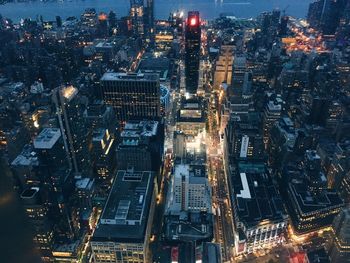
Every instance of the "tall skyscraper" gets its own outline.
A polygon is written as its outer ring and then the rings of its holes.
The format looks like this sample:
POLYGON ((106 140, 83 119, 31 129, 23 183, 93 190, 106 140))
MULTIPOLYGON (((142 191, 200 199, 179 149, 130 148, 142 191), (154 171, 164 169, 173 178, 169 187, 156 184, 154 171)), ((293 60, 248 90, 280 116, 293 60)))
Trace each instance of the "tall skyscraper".
POLYGON ((308 14, 308 21, 312 27, 321 30, 324 34, 328 35, 332 35, 335 33, 340 21, 341 15, 346 5, 346 1, 340 0, 317 0, 310 4, 308 14))
POLYGON ((71 208, 70 199, 74 189, 73 178, 68 164, 67 163, 67 156, 65 151, 60 129, 56 128, 44 128, 41 132, 33 141, 33 145, 38 157, 40 170, 42 171, 40 178, 41 192, 46 194, 47 201, 49 204, 51 218, 58 226, 55 227, 55 241, 60 242, 65 242, 73 237, 74 234, 72 229, 70 211, 71 208))
POLYGON ((117 120, 123 122, 134 119, 156 119, 160 117, 160 91, 159 76, 155 74, 113 73, 105 73, 101 80, 101 90, 103 99, 106 104, 113 106, 116 114, 117 120))
POLYGON ((86 126, 83 114, 84 108, 82 105, 78 95, 78 89, 72 86, 63 86, 54 90, 53 95, 53 100, 55 105, 60 128, 63 135, 64 145, 70 160, 72 169, 77 177, 89 177, 91 172, 91 164, 90 160, 87 140, 88 136, 88 130, 86 126))
POLYGON ((130 0, 130 15, 132 26, 133 34, 140 36, 141 34, 141 37, 144 33, 144 11, 145 13, 144 7, 143 0, 130 0))
POLYGON ((147 34, 151 35, 153 31, 154 21, 154 0, 144 0, 144 4, 145 8, 144 18, 145 30, 147 34))
POLYGON ((201 32, 199 12, 197 11, 190 11, 186 22, 185 43, 185 66, 186 88, 186 92, 192 94, 196 94, 198 86, 200 54, 201 36, 201 32))

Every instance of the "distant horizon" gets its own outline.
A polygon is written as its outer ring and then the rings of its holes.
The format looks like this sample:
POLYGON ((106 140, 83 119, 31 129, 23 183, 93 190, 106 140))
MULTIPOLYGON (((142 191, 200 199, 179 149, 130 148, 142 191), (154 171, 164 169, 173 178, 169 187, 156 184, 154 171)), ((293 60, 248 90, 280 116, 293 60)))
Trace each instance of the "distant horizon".
MULTIPOLYGON (((199 3, 198 0, 155 0, 154 7, 154 15, 155 19, 167 19, 170 13, 178 10, 182 10, 186 13, 191 10, 198 10, 204 20, 211 20, 217 18, 220 14, 225 13, 231 14, 238 18, 255 18, 261 13, 265 11, 271 11, 274 9, 278 9, 282 11, 286 8, 286 14, 298 18, 302 18, 306 17, 309 3, 313 0, 295 0, 293 6, 289 6, 289 0, 222 0, 201 0, 199 3)), ((25 18, 30 18, 34 20, 41 15, 46 20, 54 20, 56 16, 60 16, 64 19, 74 16, 78 17, 83 13, 86 8, 95 8, 97 12, 108 12, 112 11, 116 13, 118 17, 127 16, 130 5, 130 0, 106 0, 102 1, 92 0, 80 0, 58 1, 48 2, 32 1, 26 2, 12 2, 1 5, 0 14, 4 17, 10 19, 16 23, 25 18)))

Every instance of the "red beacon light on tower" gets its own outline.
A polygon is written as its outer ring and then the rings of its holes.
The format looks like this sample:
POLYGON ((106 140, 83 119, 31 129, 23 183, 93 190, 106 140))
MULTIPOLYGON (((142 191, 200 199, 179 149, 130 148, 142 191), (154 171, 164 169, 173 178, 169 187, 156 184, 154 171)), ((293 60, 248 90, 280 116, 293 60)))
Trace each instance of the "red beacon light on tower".
POLYGON ((196 17, 192 17, 191 19, 190 17, 190 25, 192 26, 196 26, 198 23, 198 21, 196 17))

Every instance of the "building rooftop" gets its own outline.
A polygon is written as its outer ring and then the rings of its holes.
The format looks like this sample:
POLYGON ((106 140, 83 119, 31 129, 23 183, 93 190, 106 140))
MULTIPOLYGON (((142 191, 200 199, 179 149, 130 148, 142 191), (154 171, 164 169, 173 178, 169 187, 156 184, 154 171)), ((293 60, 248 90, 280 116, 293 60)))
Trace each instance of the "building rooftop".
POLYGON ((182 212, 181 214, 175 215, 165 215, 165 235, 168 240, 177 241, 197 241, 201 240, 206 241, 210 241, 212 238, 213 225, 213 221, 212 214, 201 212, 182 212))
POLYGON ((39 192, 39 188, 37 187, 32 187, 28 189, 27 189, 22 192, 21 197, 23 199, 31 199, 39 192))
POLYGON ((155 58, 154 57, 150 58, 142 59, 139 64, 137 72, 142 73, 155 73, 159 75, 160 80, 164 80, 168 79, 170 64, 170 60, 167 58, 163 57, 155 58))
POLYGON ((307 183, 305 179, 299 178, 301 179, 296 179, 292 180, 289 184, 289 190, 293 197, 293 198, 297 203, 299 211, 304 214, 309 213, 313 213, 317 211, 334 207, 339 207, 343 206, 343 202, 335 190, 326 189, 322 191, 315 193, 310 191, 307 183))
POLYGON ((177 118, 178 122, 205 122, 205 113, 203 107, 203 103, 201 100, 197 99, 187 99, 189 100, 185 100, 181 101, 181 106, 177 113, 177 118))
POLYGON ((163 100, 170 95, 169 89, 165 86, 164 85, 160 85, 161 100, 163 100))
POLYGON ((107 132, 108 135, 108 129, 102 128, 100 128, 93 131, 93 136, 92 140, 95 142, 102 141, 104 138, 107 132))
POLYGON ((239 221, 245 223, 247 227, 254 226, 265 220, 277 221, 283 219, 285 213, 282 200, 279 193, 273 183, 270 177, 266 172, 264 168, 263 171, 260 166, 255 168, 253 164, 252 166, 239 166, 239 172, 231 177, 232 192, 233 196, 232 198, 237 208, 238 217, 239 221))
POLYGON ((274 101, 269 101, 267 105, 268 110, 271 111, 281 111, 282 107, 281 104, 277 103, 274 101))
POLYGON ((154 185, 154 174, 148 171, 138 172, 132 170, 128 171, 123 170, 118 171, 108 198, 93 237, 93 241, 106 241, 108 240, 118 242, 139 242, 143 243, 150 209, 154 185))
POLYGON ((94 182, 95 181, 89 178, 82 178, 84 179, 80 179, 76 181, 75 185, 77 189, 82 190, 91 190, 93 186, 94 182))
POLYGON ((175 171, 174 176, 177 177, 188 176, 190 171, 189 165, 184 164, 180 164, 175 166, 175 171))
POLYGON ((78 93, 78 89, 73 86, 70 85, 70 86, 61 87, 60 92, 61 94, 66 100, 71 101, 78 93))
POLYGON ((136 146, 142 144, 150 138, 157 135, 158 131, 159 123, 158 121, 130 121, 125 124, 124 129, 121 133, 120 137, 122 138, 122 142, 121 145, 124 146, 136 146))
POLYGON ((21 153, 12 161, 11 165, 14 166, 38 166, 39 164, 38 156, 37 155, 32 145, 26 144, 28 145, 25 145, 21 153))
POLYGON ((150 73, 121 73, 111 72, 107 72, 102 76, 101 81, 155 81, 159 80, 159 78, 158 74, 150 73))
POLYGON ((35 139, 33 144, 36 149, 51 149, 59 139, 61 137, 61 133, 60 129, 56 128, 44 128, 41 132, 35 139))

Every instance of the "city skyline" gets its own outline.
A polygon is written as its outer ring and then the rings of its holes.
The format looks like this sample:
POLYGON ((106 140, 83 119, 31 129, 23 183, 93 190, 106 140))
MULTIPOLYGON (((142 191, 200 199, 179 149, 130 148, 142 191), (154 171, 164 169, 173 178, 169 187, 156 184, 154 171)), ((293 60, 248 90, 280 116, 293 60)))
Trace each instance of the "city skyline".
MULTIPOLYGON (((313 0, 308 4, 306 18, 299 18, 288 12, 298 6, 298 1, 282 7, 261 11, 252 19, 234 17, 225 6, 232 6, 226 1, 214 1, 213 19, 206 20, 200 4, 186 11, 173 7, 165 19, 156 18, 161 6, 156 0, 127 0, 125 14, 89 6, 70 18, 57 11, 53 20, 42 16, 17 23, 0 14, 0 171, 0 212, 4 215, 0 221, 4 233, 0 237, 0 261, 6 263, 68 262, 75 263, 275 263, 293 262, 304 263, 346 263, 350 257, 350 216, 350 0, 313 0)), ((54 8, 57 3, 27 3, 3 3, 7 6, 44 4, 54 8)), ((252 1, 239 5, 256 6, 251 15, 262 7, 252 1)), ((213 1, 204 3, 210 9, 213 1)))

